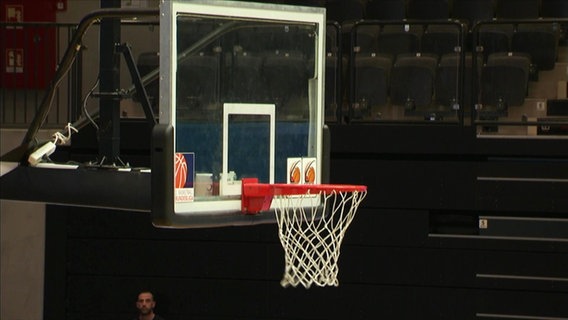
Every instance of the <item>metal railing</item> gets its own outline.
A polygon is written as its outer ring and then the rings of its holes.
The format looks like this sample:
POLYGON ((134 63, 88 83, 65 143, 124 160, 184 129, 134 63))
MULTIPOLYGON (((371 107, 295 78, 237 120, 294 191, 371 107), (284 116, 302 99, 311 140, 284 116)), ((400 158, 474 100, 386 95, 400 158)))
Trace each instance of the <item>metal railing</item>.
MULTIPOLYGON (((41 127, 45 129, 56 128, 60 129, 70 122, 74 122, 82 116, 85 108, 83 99, 98 77, 99 43, 99 23, 101 18, 125 18, 121 23, 122 42, 135 43, 137 54, 148 51, 157 51, 158 43, 147 34, 156 34, 160 24, 154 19, 158 14, 157 10, 103 10, 91 13, 78 24, 46 23, 10 23, 0 22, 0 128, 27 128, 38 125, 34 119, 40 113, 41 127), (73 43, 75 36, 80 36, 79 43, 73 43), (141 28, 147 28, 147 32, 140 32, 141 28), (67 59, 71 51, 73 59, 67 59), (134 19, 142 16, 149 19, 134 19), (85 34, 92 25, 93 30, 85 34)), ((124 87, 129 87, 132 80, 127 75, 126 65, 121 65, 125 79, 124 87)), ((98 104, 95 99, 89 103, 94 107, 98 104)))

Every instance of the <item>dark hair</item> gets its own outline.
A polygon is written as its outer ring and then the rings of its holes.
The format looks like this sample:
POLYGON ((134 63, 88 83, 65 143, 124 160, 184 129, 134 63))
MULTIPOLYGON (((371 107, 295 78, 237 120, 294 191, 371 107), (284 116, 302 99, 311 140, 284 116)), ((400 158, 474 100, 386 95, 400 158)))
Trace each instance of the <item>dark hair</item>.
POLYGON ((138 293, 136 297, 137 300, 138 298, 138 296, 143 293, 148 293, 152 295, 152 300, 155 301, 156 301, 155 296, 153 292, 154 291, 148 290, 141 290, 139 291, 138 292, 138 293))

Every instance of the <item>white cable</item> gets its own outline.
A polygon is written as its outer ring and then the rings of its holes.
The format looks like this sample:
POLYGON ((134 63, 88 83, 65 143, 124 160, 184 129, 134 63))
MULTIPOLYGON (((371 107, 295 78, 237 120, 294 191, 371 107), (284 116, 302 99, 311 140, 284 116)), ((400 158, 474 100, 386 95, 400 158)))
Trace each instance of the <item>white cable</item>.
POLYGON ((67 130, 67 136, 61 133, 62 132, 57 132, 53 134, 54 141, 53 142, 55 145, 60 144, 66 144, 71 138, 71 136, 73 132, 77 133, 78 131, 77 129, 73 127, 71 123, 68 123, 66 127, 65 126, 65 130, 67 130))
POLYGON ((94 84, 85 97, 83 101, 83 111, 85 115, 91 123, 95 128, 98 132, 99 128, 98 125, 96 123, 92 118, 89 113, 87 109, 87 101, 88 99, 92 94, 95 89, 98 85, 100 80, 100 76, 97 76, 97 79, 94 84))
POLYGON ((72 132, 79 132, 76 128, 73 127, 71 123, 68 123, 65 128, 67 135, 60 132, 53 133, 53 141, 49 141, 38 148, 28 157, 28 161, 31 166, 36 166, 42 162, 44 158, 48 157, 56 150, 57 144, 66 144, 71 138, 72 132))

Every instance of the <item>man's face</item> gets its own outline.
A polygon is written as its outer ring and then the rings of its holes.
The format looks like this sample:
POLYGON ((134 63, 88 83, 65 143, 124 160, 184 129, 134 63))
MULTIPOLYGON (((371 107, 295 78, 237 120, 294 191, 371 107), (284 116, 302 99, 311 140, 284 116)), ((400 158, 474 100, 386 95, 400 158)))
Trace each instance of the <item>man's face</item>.
POLYGON ((145 315, 151 313, 155 306, 155 302, 151 293, 143 293, 139 294, 138 299, 136 303, 136 306, 141 314, 145 315))

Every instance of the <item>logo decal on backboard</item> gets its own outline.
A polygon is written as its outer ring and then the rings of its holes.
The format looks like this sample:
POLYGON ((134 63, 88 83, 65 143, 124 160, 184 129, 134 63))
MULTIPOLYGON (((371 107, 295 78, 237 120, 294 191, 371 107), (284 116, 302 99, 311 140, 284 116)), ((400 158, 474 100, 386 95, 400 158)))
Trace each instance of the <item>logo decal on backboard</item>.
POLYGON ((195 169, 194 171, 195 164, 194 153, 176 153, 174 160, 174 192, 175 202, 194 202, 194 191, 195 169))
POLYGON ((316 158, 310 157, 304 158, 287 158, 287 183, 292 184, 316 184, 317 168, 317 163, 316 158))

